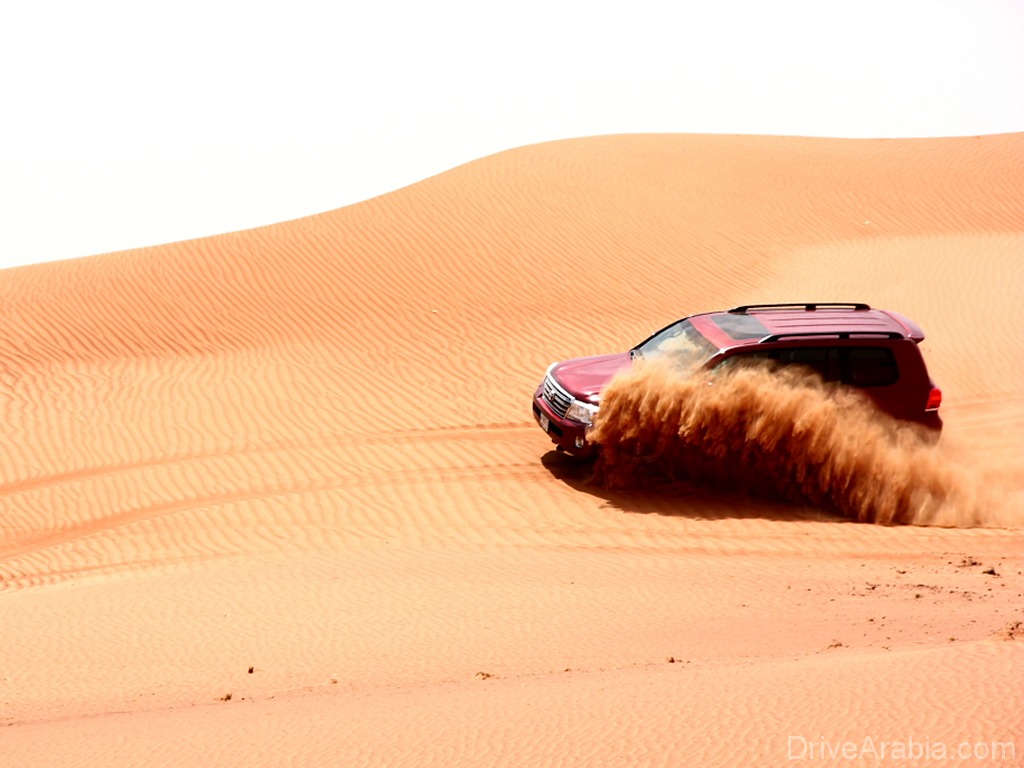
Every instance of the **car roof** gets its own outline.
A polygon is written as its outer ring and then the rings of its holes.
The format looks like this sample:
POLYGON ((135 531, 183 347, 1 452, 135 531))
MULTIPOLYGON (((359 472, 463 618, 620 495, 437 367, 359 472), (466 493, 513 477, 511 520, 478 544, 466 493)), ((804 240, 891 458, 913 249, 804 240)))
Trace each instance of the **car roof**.
POLYGON ((916 323, 897 313, 874 308, 862 303, 819 302, 776 304, 746 305, 723 311, 705 313, 691 317, 693 324, 711 341, 721 348, 801 339, 816 336, 845 339, 862 337, 873 338, 907 339, 917 342, 923 340, 924 334, 916 323))

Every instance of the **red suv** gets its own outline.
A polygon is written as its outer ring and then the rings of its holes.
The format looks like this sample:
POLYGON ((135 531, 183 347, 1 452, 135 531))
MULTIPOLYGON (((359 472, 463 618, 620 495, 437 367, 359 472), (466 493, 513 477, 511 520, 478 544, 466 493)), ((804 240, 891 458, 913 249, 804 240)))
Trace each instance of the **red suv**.
POLYGON ((587 431, 599 406, 602 390, 619 371, 629 367, 634 359, 669 356, 691 368, 715 369, 727 360, 766 359, 782 365, 800 365, 815 371, 825 382, 834 382, 862 389, 882 411, 897 419, 918 423, 938 432, 943 426, 938 412, 942 397, 940 389, 931 381, 919 348, 925 334, 915 322, 895 312, 876 309, 861 303, 816 303, 746 305, 727 310, 692 315, 669 325, 626 352, 552 363, 533 397, 533 416, 559 449, 577 455, 591 455, 595 449, 587 440, 587 431))

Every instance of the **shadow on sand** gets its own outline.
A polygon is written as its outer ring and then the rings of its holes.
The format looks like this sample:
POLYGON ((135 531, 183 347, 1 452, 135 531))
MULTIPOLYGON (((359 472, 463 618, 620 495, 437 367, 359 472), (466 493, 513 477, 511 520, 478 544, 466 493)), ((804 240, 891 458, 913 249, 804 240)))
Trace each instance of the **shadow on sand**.
POLYGON ((786 522, 809 521, 852 522, 839 513, 768 496, 756 496, 746 491, 694 484, 690 482, 651 478, 645 481, 638 481, 627 488, 607 489, 594 478, 596 463, 595 459, 581 459, 553 450, 541 456, 541 462, 554 477, 573 489, 602 500, 605 507, 628 513, 678 516, 704 520, 739 519, 765 519, 786 522))

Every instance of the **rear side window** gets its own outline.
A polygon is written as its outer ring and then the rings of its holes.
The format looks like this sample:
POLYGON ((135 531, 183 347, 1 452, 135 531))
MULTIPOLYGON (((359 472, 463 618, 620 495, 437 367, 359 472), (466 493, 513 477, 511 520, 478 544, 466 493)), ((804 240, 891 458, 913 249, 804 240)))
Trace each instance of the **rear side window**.
POLYGON ((888 348, 870 347, 853 347, 842 350, 847 353, 847 363, 848 379, 843 382, 861 387, 884 386, 894 384, 899 378, 897 364, 892 350, 888 348))
POLYGON ((821 377, 824 381, 840 383, 856 387, 871 387, 892 385, 899 379, 899 371, 892 349, 884 347, 845 347, 809 347, 762 350, 736 355, 726 360, 738 363, 747 360, 770 360, 782 365, 793 365, 806 367, 821 377))

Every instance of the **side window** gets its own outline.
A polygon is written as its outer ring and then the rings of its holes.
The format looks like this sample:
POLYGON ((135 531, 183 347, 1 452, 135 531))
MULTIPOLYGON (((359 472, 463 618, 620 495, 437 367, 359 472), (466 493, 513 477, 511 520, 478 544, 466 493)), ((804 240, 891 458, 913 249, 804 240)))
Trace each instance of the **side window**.
POLYGON ((804 347, 761 350, 740 353, 727 358, 716 367, 726 369, 745 364, 768 361, 787 366, 800 366, 818 375, 825 382, 841 383, 856 387, 888 386, 896 383, 900 375, 893 350, 885 347, 845 347, 804 347))
POLYGON ((742 366, 752 366, 765 365, 771 361, 771 357, 768 352, 760 351, 753 352, 744 352, 727 357, 721 360, 714 366, 714 370, 719 371, 729 371, 742 366))
POLYGON ((861 387, 885 386, 893 384, 898 380, 899 374, 895 357, 891 349, 883 347, 853 347, 846 350, 848 354, 846 375, 843 380, 854 386, 861 387))
POLYGON ((839 350, 826 347, 812 347, 810 348, 791 348, 778 350, 776 358, 780 364, 802 366, 811 370, 817 374, 826 382, 837 382, 842 380, 842 372, 840 362, 839 350))

